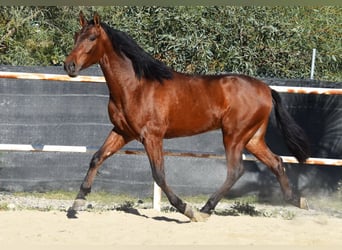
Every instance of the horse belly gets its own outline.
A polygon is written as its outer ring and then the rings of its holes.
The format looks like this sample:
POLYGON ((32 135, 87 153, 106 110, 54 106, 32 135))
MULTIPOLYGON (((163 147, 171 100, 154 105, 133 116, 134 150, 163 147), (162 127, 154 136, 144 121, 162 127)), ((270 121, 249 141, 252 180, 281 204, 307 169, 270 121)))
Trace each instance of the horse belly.
POLYGON ((202 133, 220 128, 221 125, 219 116, 215 114, 214 110, 195 108, 184 108, 169 117, 168 128, 165 135, 166 138, 189 136, 202 133))

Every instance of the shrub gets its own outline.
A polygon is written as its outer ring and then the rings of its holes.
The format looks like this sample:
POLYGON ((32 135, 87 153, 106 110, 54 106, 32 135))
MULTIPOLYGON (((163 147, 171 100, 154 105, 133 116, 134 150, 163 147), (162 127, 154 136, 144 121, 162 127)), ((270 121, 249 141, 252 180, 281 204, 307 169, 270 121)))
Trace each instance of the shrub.
POLYGON ((0 6, 0 47, 1 59, 0 64, 23 65, 61 65, 65 57, 73 46, 73 33, 79 29, 78 14, 81 8, 87 16, 91 17, 95 10, 99 13, 103 21, 118 29, 128 33, 147 51, 179 71, 202 73, 237 72, 262 77, 297 78, 308 78, 310 73, 312 48, 317 48, 315 77, 320 80, 340 81, 342 74, 341 66, 342 56, 341 36, 340 25, 342 21, 342 8, 326 6, 318 7, 306 7, 286 6, 276 7, 254 6, 239 7, 227 6, 191 6, 165 7, 147 6, 143 7, 131 6, 99 7, 46 7, 0 6))

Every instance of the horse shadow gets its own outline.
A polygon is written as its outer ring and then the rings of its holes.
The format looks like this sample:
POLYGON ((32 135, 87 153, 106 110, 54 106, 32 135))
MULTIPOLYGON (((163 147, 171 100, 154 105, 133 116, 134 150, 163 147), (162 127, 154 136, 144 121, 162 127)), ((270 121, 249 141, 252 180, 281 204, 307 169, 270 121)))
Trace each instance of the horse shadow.
POLYGON ((185 220, 181 220, 173 218, 171 218, 164 216, 158 216, 150 217, 144 214, 140 213, 138 209, 132 207, 128 207, 121 210, 122 211, 126 213, 141 217, 149 219, 152 219, 158 221, 173 222, 179 224, 183 224, 190 223, 190 221, 185 220))
POLYGON ((173 222, 179 224, 185 224, 190 223, 190 220, 182 220, 182 221, 177 219, 171 218, 164 216, 156 216, 151 218, 158 221, 173 222))

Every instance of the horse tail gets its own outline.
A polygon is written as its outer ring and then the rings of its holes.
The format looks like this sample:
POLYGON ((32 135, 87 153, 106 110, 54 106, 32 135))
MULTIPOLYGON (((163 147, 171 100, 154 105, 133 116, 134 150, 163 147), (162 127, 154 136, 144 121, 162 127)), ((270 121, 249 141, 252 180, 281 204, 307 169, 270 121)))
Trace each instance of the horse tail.
POLYGON ((275 90, 271 89, 272 96, 277 124, 281 130, 287 146, 290 151, 300 163, 304 163, 309 156, 309 143, 307 139, 306 135, 302 128, 297 124, 288 112, 283 105, 279 94, 275 90))

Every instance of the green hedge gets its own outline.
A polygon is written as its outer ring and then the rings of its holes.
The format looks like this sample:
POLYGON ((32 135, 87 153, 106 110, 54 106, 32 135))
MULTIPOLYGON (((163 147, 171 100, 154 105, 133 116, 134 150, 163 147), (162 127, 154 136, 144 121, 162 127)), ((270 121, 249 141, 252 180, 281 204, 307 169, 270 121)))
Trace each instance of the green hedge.
POLYGON ((342 44, 341 40, 342 8, 326 6, 320 7, 272 7, 254 6, 242 7, 222 6, 202 7, 204 6, 182 7, 81 7, 14 7, 0 6, 0 64, 21 65, 62 65, 64 59, 73 46, 73 33, 79 29, 78 14, 81 9, 90 18, 94 11, 98 11, 103 21, 116 28, 127 32, 146 50, 153 55, 179 71, 203 73, 238 72, 260 77, 299 78, 309 78, 310 73, 312 49, 316 48, 317 52, 315 78, 320 80, 341 81, 342 44))

